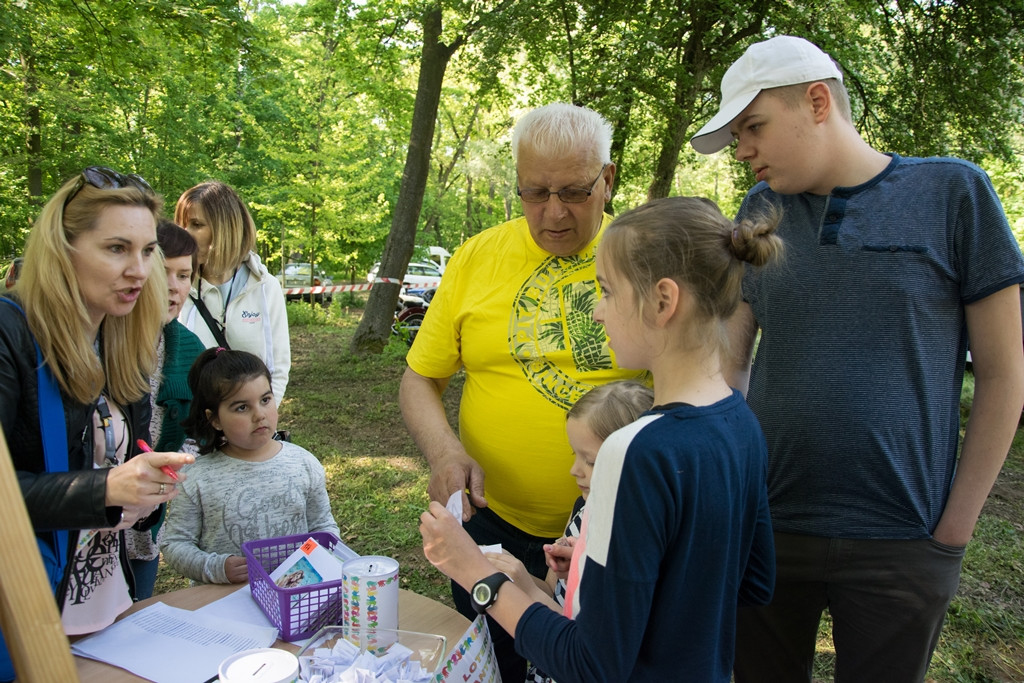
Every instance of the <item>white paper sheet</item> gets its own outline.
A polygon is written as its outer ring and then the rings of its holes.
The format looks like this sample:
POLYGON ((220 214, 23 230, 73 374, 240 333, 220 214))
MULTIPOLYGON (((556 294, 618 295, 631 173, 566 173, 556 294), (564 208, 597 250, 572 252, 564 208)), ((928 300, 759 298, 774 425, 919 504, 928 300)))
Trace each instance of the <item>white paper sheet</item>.
MULTIPOLYGON (((458 521, 461 527, 463 510, 462 499, 462 491, 457 491, 451 495, 446 503, 446 508, 458 521)), ((499 554, 503 551, 500 542, 499 544, 483 545, 478 546, 483 553, 495 553, 499 554)))
POLYGON ((463 507, 462 502, 462 491, 455 491, 449 498, 445 506, 448 512, 452 514, 457 519, 461 526, 462 522, 463 507))
POLYGON ((277 637, 277 630, 271 626, 257 626, 221 619, 200 613, 176 608, 158 602, 88 637, 81 639, 71 646, 74 654, 120 667, 156 683, 198 683, 216 675, 221 661, 235 652, 272 645, 277 637))
MULTIPOLYGON (((257 602, 253 598, 249 584, 219 599, 194 611, 208 616, 255 626, 265 626, 273 629, 280 636, 278 630, 267 617, 257 602)), ((309 638, 302 638, 289 641, 293 644, 301 646, 308 642, 309 638)))
POLYGON ((247 584, 226 596, 197 609, 193 612, 199 615, 249 624, 274 628, 272 624, 252 596, 250 586, 247 584))

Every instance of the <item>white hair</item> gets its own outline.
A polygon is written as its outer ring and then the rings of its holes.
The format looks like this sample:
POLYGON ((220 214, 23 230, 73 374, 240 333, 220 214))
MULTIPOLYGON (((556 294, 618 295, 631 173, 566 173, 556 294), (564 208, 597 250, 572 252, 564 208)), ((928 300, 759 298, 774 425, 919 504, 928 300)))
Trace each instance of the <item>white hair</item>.
POLYGON ((517 162, 520 149, 542 151, 545 157, 566 157, 580 151, 591 150, 601 163, 606 164, 611 162, 610 154, 612 127, 599 113, 588 108, 567 103, 552 103, 530 111, 517 122, 512 135, 512 155, 517 162))

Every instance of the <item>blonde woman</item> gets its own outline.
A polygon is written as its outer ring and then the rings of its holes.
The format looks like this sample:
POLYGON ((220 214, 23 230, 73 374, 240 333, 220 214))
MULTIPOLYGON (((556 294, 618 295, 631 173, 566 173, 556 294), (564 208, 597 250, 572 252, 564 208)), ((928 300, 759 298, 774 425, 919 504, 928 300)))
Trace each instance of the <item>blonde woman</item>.
POLYGON ((206 181, 181 194, 175 209, 175 222, 190 232, 197 242, 199 276, 194 290, 182 307, 178 320, 198 336, 208 348, 221 347, 250 352, 262 359, 271 372, 275 400, 279 406, 286 389, 290 367, 290 344, 284 296, 279 282, 271 275, 253 250, 256 243, 256 227, 241 197, 230 186, 218 181, 206 181))
MULTIPOLYGON (((108 625, 132 603, 133 579, 123 547, 123 530, 156 520, 159 507, 176 495, 175 480, 169 472, 193 460, 192 455, 138 452, 137 439, 149 441, 149 382, 167 303, 167 286, 154 228, 162 202, 142 178, 92 166, 68 182, 45 204, 28 237, 22 274, 12 293, 0 300, 0 419, 25 502, 53 583, 67 634, 89 633, 108 625), (47 386, 54 387, 55 400, 40 416, 40 392, 45 396, 47 386), (40 428, 48 420, 66 424, 66 430, 40 428), (55 436, 64 440, 59 449, 49 440, 55 436)), ((14 677, 4 648, 0 662, 0 681, 14 677)))

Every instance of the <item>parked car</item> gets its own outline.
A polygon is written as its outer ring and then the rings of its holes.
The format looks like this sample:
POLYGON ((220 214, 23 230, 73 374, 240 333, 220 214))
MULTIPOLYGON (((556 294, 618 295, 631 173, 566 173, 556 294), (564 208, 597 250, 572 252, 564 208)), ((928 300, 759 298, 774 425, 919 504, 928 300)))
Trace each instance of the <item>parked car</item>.
MULTIPOLYGON (((277 274, 278 279, 284 289, 317 286, 329 287, 334 285, 333 280, 327 276, 318 268, 314 270, 310 263, 290 263, 285 266, 284 271, 277 274)), ((334 298, 332 293, 315 294, 317 303, 328 303, 334 298)), ((309 293, 304 294, 286 294, 286 300, 309 300, 309 293)))
MULTIPOLYGON (((403 285, 415 287, 421 286, 436 286, 440 281, 442 277, 442 272, 436 264, 424 262, 410 262, 403 280, 403 285)), ((372 267, 367 276, 367 281, 373 283, 377 276, 380 264, 379 262, 372 267)))
POLYGON ((427 248, 431 260, 438 265, 440 271, 443 273, 445 269, 447 261, 452 255, 443 247, 435 246, 431 246, 427 248))
POLYGON ((17 257, 9 264, 5 272, 4 285, 4 291, 9 290, 14 285, 20 274, 23 262, 23 257, 17 257))

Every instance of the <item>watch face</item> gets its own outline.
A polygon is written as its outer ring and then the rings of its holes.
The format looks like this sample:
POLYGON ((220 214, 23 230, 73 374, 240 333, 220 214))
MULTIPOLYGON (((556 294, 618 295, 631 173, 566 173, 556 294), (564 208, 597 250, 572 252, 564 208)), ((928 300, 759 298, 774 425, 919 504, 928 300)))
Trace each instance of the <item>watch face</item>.
POLYGON ((492 592, 489 586, 481 583, 474 586, 473 591, 473 598, 476 603, 481 605, 485 605, 490 601, 492 592))

